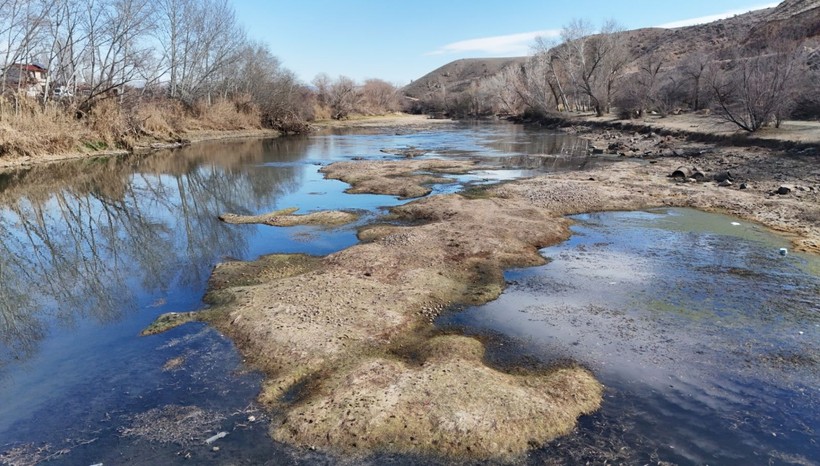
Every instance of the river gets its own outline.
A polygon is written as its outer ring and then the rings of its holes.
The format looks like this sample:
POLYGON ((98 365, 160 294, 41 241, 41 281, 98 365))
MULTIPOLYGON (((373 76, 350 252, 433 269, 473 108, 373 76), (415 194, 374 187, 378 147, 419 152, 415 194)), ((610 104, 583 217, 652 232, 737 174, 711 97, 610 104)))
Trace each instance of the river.
MULTIPOLYGON (((204 143, 179 150, 124 157, 91 159, 0 174, 0 460, 25 464, 45 460, 59 464, 225 464, 334 464, 339 459, 274 443, 267 435, 268 417, 255 403, 262 376, 245 367, 230 341, 203 324, 189 324, 157 336, 137 336, 161 312, 199 310, 212 267, 227 259, 251 260, 269 253, 326 254, 356 244, 356 229, 404 201, 390 196, 345 194, 346 184, 321 177, 321 165, 352 159, 399 159, 388 152, 406 148, 422 149, 428 157, 477 157, 497 168, 452 178, 454 183, 435 185, 433 194, 455 192, 470 184, 492 183, 548 170, 580 169, 590 164, 583 141, 573 137, 504 124, 463 124, 437 128, 390 131, 338 131, 303 137, 204 143), (323 209, 354 209, 363 214, 357 223, 338 228, 227 225, 216 218, 223 213, 255 214, 295 206, 303 213, 323 209), (202 440, 220 432, 228 434, 207 444, 202 440)), ((508 272, 511 288, 498 301, 476 308, 453 310, 439 319, 438 326, 497 335, 500 343, 490 356, 501 360, 533 357, 543 360, 573 360, 591 368, 608 387, 602 412, 582 419, 577 432, 533 452, 528 461, 535 463, 607 458, 625 461, 672 461, 684 464, 810 461, 818 456, 812 433, 817 430, 817 307, 818 283, 816 261, 795 255, 768 257, 782 239, 747 237, 740 254, 709 245, 720 237, 734 245, 739 230, 715 231, 732 219, 711 220, 687 233, 686 242, 658 233, 660 244, 681 244, 685 251, 656 248, 647 259, 634 251, 619 255, 607 249, 629 235, 618 229, 620 216, 579 218, 575 236, 569 242, 543 251, 547 257, 567 256, 572 269, 598 270, 603 259, 611 270, 645 280, 623 287, 623 276, 581 277, 567 286, 560 260, 539 268, 508 272), (713 299, 700 292, 702 284, 726 275, 748 281, 726 284, 720 289, 750 290, 755 299, 742 299, 742 310, 780 301, 788 292, 787 308, 803 307, 784 318, 776 305, 767 315, 739 319, 737 297, 713 299), (765 335, 766 349, 749 354, 787 361, 756 377, 753 371, 734 371, 738 357, 713 357, 743 344, 743 334, 765 335), (674 289, 677 297, 695 295, 700 309, 716 309, 721 321, 740 322, 717 331, 714 316, 680 318, 677 309, 690 300, 662 301, 674 289), (700 333, 718 334, 705 349, 708 371, 690 361, 700 333), (585 302, 555 292, 561 283, 567 289, 599 290, 614 285, 620 294, 584 292, 585 302), (756 262, 727 265, 730 257, 752 255, 756 262), (639 324, 619 329, 627 309, 639 324), (693 277, 694 282, 669 284, 668 276, 693 277), (601 240, 596 224, 618 232, 601 240), (687 341, 671 343, 659 335, 683 335, 687 341), (683 267, 698 256, 698 269, 683 267), (800 347, 798 335, 815 346, 800 347), (580 247, 584 261, 570 257, 580 247), (793 340, 780 345, 785 330, 793 340), (651 263, 653 273, 639 274, 651 263)), ((674 211, 639 214, 638 233, 659 230, 652 221, 691 217, 691 213, 674 211)), ((414 463, 422 459, 385 455, 369 458, 370 462, 414 463)))

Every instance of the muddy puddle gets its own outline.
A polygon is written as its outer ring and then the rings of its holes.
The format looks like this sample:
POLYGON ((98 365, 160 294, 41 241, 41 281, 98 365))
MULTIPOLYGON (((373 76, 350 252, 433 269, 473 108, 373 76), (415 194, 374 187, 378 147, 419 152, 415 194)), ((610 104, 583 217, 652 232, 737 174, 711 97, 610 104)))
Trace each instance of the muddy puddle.
POLYGON ((572 359, 590 368, 607 388, 601 412, 582 418, 576 432, 530 454, 529 464, 657 464, 664 461, 679 464, 817 464, 820 454, 817 434, 820 417, 820 257, 780 252, 789 242, 759 226, 730 217, 683 209, 577 215, 570 240, 541 252, 551 261, 543 267, 512 270, 505 274, 510 287, 494 302, 441 316, 437 323, 443 328, 493 336, 493 352, 498 360, 552 362, 572 359))
MULTIPOLYGON (((452 192, 472 183, 494 183, 540 170, 577 168, 586 157, 586 144, 571 136, 532 132, 513 125, 450 125, 434 131, 338 132, 302 137, 200 144, 177 151, 110 159, 92 159, 0 174, 0 380, 0 464, 239 464, 335 464, 339 460, 274 443, 268 435, 268 419, 255 403, 262 376, 246 369, 230 341, 202 324, 189 324, 160 335, 139 338, 138 333, 163 312, 200 310, 208 277, 215 264, 230 259, 252 260, 269 253, 327 254, 355 244, 357 228, 379 217, 387 208, 406 202, 391 196, 345 194, 348 184, 323 178, 318 169, 339 160, 404 158, 387 152, 412 146, 424 148, 424 157, 478 157, 494 167, 433 187, 440 192, 452 192), (352 210, 361 215, 356 223, 333 228, 306 226, 285 228, 256 225, 229 225, 216 218, 222 213, 259 214, 296 206, 301 214, 319 210, 352 210), (535 156, 551 163, 523 163, 535 156), (560 166, 555 160, 572 160, 560 166)), ((375 463, 415 463, 420 459, 389 456, 366 460, 375 463)))

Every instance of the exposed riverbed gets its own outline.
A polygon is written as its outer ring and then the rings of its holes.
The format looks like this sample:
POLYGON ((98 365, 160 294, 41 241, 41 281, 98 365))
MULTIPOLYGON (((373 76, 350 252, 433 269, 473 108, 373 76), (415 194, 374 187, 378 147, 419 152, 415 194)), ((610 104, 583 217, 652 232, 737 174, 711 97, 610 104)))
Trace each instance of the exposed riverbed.
MULTIPOLYGON (((555 170, 590 168, 583 140, 507 125, 456 125, 425 129, 322 135, 306 138, 204 145, 169 154, 66 165, 62 178, 49 171, 21 172, 4 177, 2 226, 5 252, 0 284, 7 299, 2 310, 15 325, 4 327, 0 390, 0 458, 56 459, 67 464, 198 462, 336 462, 341 458, 273 442, 268 435, 268 412, 255 403, 262 377, 244 365, 228 339, 196 322, 152 337, 137 338, 139 331, 162 312, 199 310, 212 267, 228 259, 252 260, 269 253, 329 254, 357 243, 357 229, 378 220, 388 207, 405 203, 391 195, 345 194, 348 184, 323 178, 319 165, 356 160, 404 160, 405 156, 479 161, 481 169, 467 174, 413 173, 434 178, 433 194, 458 192, 466 182, 480 185, 555 170), (217 220, 225 212, 254 216, 292 207, 306 213, 318 210, 353 210, 360 220, 342 227, 229 225, 217 220), (228 432, 208 445, 205 440, 219 432, 228 432)), ((778 462, 811 460, 816 449, 810 434, 817 429, 817 406, 809 402, 804 412, 784 411, 799 421, 771 431, 788 441, 781 445, 768 440, 769 426, 782 420, 773 409, 741 400, 748 382, 754 399, 796 404, 816 380, 817 348, 781 338, 780 331, 797 331, 816 344, 818 330, 802 329, 816 320, 817 263, 794 255, 782 257, 773 252, 787 239, 744 242, 740 258, 755 257, 749 264, 706 256, 693 271, 683 267, 699 248, 709 250, 725 228, 763 235, 740 219, 709 220, 703 229, 688 227, 683 248, 654 248, 648 256, 668 268, 652 267, 632 249, 624 262, 618 240, 641 245, 659 217, 675 219, 674 213, 627 214, 635 230, 621 229, 618 217, 584 216, 568 245, 583 244, 583 237, 600 235, 589 222, 618 233, 590 244, 572 268, 607 272, 571 281, 534 277, 560 262, 506 274, 513 286, 495 302, 457 315, 448 313, 439 323, 465 332, 491 335, 488 357, 502 367, 530 355, 539 365, 559 360, 581 362, 608 386, 601 413, 583 417, 577 430, 528 456, 535 464, 557 458, 726 463, 758 458, 778 462), (708 300, 697 277, 721 277, 729 288, 754 284, 755 293, 739 301, 747 308, 780 301, 784 290, 798 289, 785 308, 770 306, 769 318, 738 312, 738 299, 708 300), (505 307, 492 315, 528 315, 527 336, 503 317, 495 320, 480 313, 497 305, 505 307), (754 372, 737 364, 746 354, 780 369, 754 372), (731 423, 727 406, 740 407, 744 416, 762 419, 750 427, 731 423), (719 447, 708 428, 690 427, 710 415, 718 419, 719 447), (760 334, 759 345, 737 352, 748 332, 760 334), (694 317, 709 310, 732 324, 694 317), (771 259, 788 268, 759 271, 771 259), (572 300, 577 307, 550 304, 546 299, 572 300), (677 399, 697 394, 695 407, 677 399), (668 428, 668 434, 647 440, 655 431, 668 428), (640 292, 675 297, 666 301, 640 292), (783 319, 783 310, 803 309, 783 319), (744 457, 748 444, 761 445, 744 457), (686 337, 682 342, 665 335, 672 333, 686 337), (501 342, 514 351, 499 351, 501 342), (627 294, 609 293, 610 286, 627 294)), ((580 209, 597 193, 581 174, 567 186, 577 195, 562 204, 570 211, 580 209)), ((543 186, 527 192, 533 205, 561 201, 563 192, 543 186)), ((650 203, 641 190, 630 200, 611 201, 590 208, 613 208, 650 203)), ((412 239, 414 234, 369 228, 371 239, 412 239)), ((423 457, 388 454, 369 456, 369 461, 418 462, 423 457)), ((404 209, 405 215, 438 215, 442 203, 404 209)), ((618 177, 619 169, 593 173, 605 182, 618 177)), ((662 245, 679 244, 681 238, 657 233, 662 245)), ((518 192, 512 184, 499 192, 518 192)))
POLYGON ((510 286, 497 301, 440 317, 438 325, 494 334, 508 338, 504 352, 521 352, 542 360, 572 359, 592 368, 609 390, 601 411, 585 420, 577 436, 564 438, 533 454, 537 461, 558 457, 573 462, 591 461, 597 464, 608 461, 642 464, 658 459, 683 464, 811 464, 817 457, 816 431, 820 425, 820 275, 820 259, 812 255, 778 254, 788 242, 757 225, 731 217, 684 209, 577 215, 571 240, 541 252, 551 261, 545 266, 509 271, 506 276, 510 286))
MULTIPOLYGON (((55 460, 69 464, 184 462, 189 454, 199 462, 223 463, 226 457, 257 464, 260 458, 303 458, 304 452, 293 453, 268 438, 266 416, 255 403, 261 377, 244 367, 230 342, 202 324, 191 324, 164 334, 140 339, 137 334, 161 312, 199 310, 212 267, 228 259, 250 260, 269 253, 307 253, 321 256, 355 244, 357 229, 402 201, 393 196, 344 194, 349 185, 325 178, 318 170, 327 163, 355 159, 404 159, 382 150, 422 146, 432 156, 463 158, 477 154, 500 168, 539 169, 544 165, 584 159, 586 144, 573 137, 525 131, 512 125, 440 125, 435 130, 404 128, 400 134, 370 131, 263 140, 204 143, 173 152, 108 159, 94 159, 0 174, 2 247, 0 278, 2 325, 0 329, 0 457, 5 462, 55 460), (229 225, 217 219, 222 213, 258 214, 291 207, 307 213, 321 209, 345 209, 361 214, 358 222, 336 228, 305 226, 283 228, 260 225, 229 225), (139 421, 173 420, 193 413, 175 410, 176 406, 202 410, 184 442, 165 432, 165 439, 149 441, 136 434, 139 421), (215 453, 202 441, 221 430, 231 434, 215 443, 221 450, 215 453), (536 155, 528 165, 520 162, 536 155)), ((469 177, 433 186, 435 190, 451 190, 469 177)), ((493 172, 472 175, 483 183, 493 172)))

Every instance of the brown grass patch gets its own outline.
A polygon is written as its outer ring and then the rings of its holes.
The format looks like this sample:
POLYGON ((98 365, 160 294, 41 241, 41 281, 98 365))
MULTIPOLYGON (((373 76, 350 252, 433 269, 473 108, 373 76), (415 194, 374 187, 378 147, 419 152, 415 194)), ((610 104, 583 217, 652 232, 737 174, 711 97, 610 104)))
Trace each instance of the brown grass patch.
POLYGON ((265 214, 248 216, 229 213, 220 214, 219 219, 226 223, 235 224, 264 224, 274 226, 287 227, 301 225, 337 226, 353 222, 357 220, 359 216, 354 213, 342 211, 319 211, 301 215, 293 215, 299 208, 288 208, 265 214))
POLYGON ((220 130, 229 130, 256 129, 261 128, 259 111, 249 103, 242 101, 236 102, 224 99, 218 99, 209 105, 203 102, 195 105, 194 112, 198 125, 197 129, 220 130))
POLYGON ((0 96, 0 156, 24 156, 33 157, 50 153, 72 151, 78 148, 81 140, 89 137, 90 131, 61 106, 57 104, 49 104, 44 107, 34 100, 18 96, 0 96))

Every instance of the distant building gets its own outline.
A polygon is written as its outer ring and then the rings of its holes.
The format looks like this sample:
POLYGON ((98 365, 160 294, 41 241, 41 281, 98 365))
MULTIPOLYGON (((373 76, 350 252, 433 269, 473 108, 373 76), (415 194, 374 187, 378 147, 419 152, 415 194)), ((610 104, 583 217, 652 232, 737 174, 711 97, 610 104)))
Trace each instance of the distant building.
POLYGON ((35 97, 44 93, 47 80, 47 69, 41 66, 34 64, 13 63, 4 69, 4 77, 6 84, 6 89, 19 89, 27 95, 31 97, 35 97))

